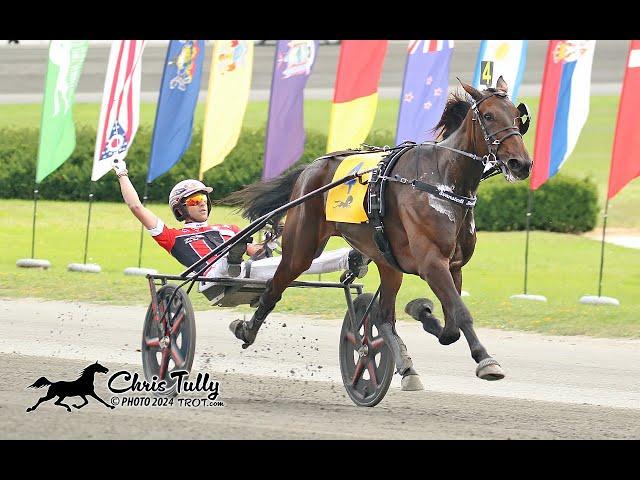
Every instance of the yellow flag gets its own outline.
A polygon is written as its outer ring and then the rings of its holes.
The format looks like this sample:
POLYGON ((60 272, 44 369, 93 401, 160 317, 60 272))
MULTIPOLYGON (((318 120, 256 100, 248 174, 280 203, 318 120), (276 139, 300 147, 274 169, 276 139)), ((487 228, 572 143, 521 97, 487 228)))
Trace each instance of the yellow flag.
POLYGON ((202 180, 205 171, 222 162, 225 158, 236 145, 239 137, 250 91, 254 48, 253 42, 246 40, 217 40, 214 45, 206 105, 199 177, 202 180))

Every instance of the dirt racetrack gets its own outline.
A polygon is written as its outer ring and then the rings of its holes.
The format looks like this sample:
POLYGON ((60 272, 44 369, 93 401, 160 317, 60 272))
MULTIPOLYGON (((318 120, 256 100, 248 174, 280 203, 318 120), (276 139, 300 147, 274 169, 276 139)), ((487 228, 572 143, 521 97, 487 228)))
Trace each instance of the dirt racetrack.
MULTIPOLYGON (((108 403, 115 395, 107 390, 106 379, 118 370, 141 371, 139 347, 144 307, 118 307, 66 302, 0 299, 0 318, 4 327, 0 345, 0 439, 115 438, 138 439, 187 438, 236 439, 640 439, 640 341, 547 336, 478 328, 479 338, 504 367, 508 376, 500 382, 484 382, 474 377, 474 366, 464 339, 446 348, 413 323, 401 323, 398 328, 427 390, 420 392, 400 392, 397 375, 384 401, 374 408, 359 408, 353 405, 342 387, 338 366, 337 343, 340 320, 272 314, 252 348, 243 351, 226 326, 237 314, 230 310, 216 309, 196 313, 198 334, 194 371, 207 373, 220 383, 220 398, 225 407, 117 407, 111 410, 90 398, 88 406, 70 413, 52 401, 41 404, 35 412, 24 411, 47 391, 25 388, 43 375, 52 381, 77 379, 81 369, 97 360, 111 371, 95 376, 96 393, 108 403)), ((79 403, 78 397, 66 399, 65 404, 79 403)))

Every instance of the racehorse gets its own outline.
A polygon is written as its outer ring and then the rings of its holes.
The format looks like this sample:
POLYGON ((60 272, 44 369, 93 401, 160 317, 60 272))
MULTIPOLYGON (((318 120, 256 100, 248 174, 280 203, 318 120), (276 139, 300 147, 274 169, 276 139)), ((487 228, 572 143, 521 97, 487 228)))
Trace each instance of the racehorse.
MULTIPOLYGON (((403 390, 422 390, 422 385, 395 327, 395 300, 405 272, 420 276, 428 285, 441 303, 444 314, 444 327, 432 312, 434 304, 423 298, 408 303, 406 310, 444 345, 458 341, 462 329, 476 364, 476 376, 488 380, 500 380, 505 374, 498 362, 489 355, 474 331, 472 316, 461 298, 462 268, 471 258, 477 243, 473 208, 406 185, 411 179, 434 186, 459 198, 474 199, 487 164, 511 182, 527 179, 533 165, 522 139, 530 120, 525 104, 515 105, 507 97, 507 83, 500 76, 495 87, 481 91, 460 82, 472 102, 455 94, 449 98, 440 121, 434 130, 440 133, 441 142, 424 142, 406 150, 395 163, 392 174, 407 181, 386 184, 385 230, 396 266, 384 256, 373 238, 374 231, 370 223, 353 224, 327 221, 325 215, 326 194, 312 198, 288 211, 282 238, 282 260, 259 301, 259 305, 250 321, 235 320, 229 327, 246 348, 254 342, 258 330, 289 284, 310 266, 313 259, 320 254, 331 236, 340 236, 377 265, 381 281, 380 298, 383 337, 393 352, 397 372, 401 374, 403 390)), ((330 183, 340 162, 354 151, 342 151, 329 154, 270 181, 254 183, 220 201, 240 208, 246 218, 253 220, 301 196, 330 183)))
POLYGON ((70 412, 70 407, 61 401, 66 397, 75 396, 79 396, 83 399, 84 403, 79 405, 73 404, 74 408, 79 409, 88 403, 86 396, 90 395, 112 410, 116 407, 108 404, 98 397, 94 389, 94 377, 95 373, 107 373, 109 369, 99 364, 96 360, 96 363, 90 365, 83 370, 81 375, 77 380, 70 382, 63 381, 55 382, 51 382, 42 376, 27 388, 39 388, 49 385, 46 396, 40 398, 34 406, 27 408, 27 412, 33 411, 43 402, 51 399, 57 396, 59 399, 54 403, 64 407, 70 412))

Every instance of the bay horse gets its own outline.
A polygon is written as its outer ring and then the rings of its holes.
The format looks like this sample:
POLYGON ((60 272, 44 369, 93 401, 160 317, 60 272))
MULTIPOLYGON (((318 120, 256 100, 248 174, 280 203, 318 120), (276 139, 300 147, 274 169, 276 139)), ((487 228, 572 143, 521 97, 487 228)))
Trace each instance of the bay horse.
MULTIPOLYGON (((380 329, 394 356, 397 372, 402 375, 402 390, 423 390, 422 385, 395 327, 395 300, 403 278, 403 272, 420 276, 428 285, 441 303, 444 314, 444 327, 432 313, 433 304, 425 299, 413 300, 405 309, 445 346, 457 341, 463 331, 477 366, 476 375, 485 380, 498 380, 505 376, 498 362, 489 355, 474 331, 472 316, 461 298, 462 268, 472 257, 476 242, 476 234, 473 208, 396 182, 386 184, 385 231, 397 264, 393 265, 383 255, 373 239, 374 231, 370 223, 355 224, 327 221, 325 216, 326 192, 289 210, 282 237, 282 260, 260 299, 258 307, 249 321, 234 320, 229 327, 245 348, 253 343, 261 325, 280 299, 286 287, 311 265, 312 260, 320 254, 331 236, 339 236, 377 265, 381 279, 380 306, 383 322, 380 329)), ((487 162, 510 182, 527 179, 533 166, 522 137, 529 125, 528 111, 523 103, 516 107, 507 96, 507 83, 500 76, 495 87, 480 91, 460 81, 472 103, 455 93, 449 98, 440 121, 433 131, 440 132, 441 141, 417 144, 403 153, 392 168, 396 176, 420 181, 463 198, 474 199, 487 162)), ((330 183, 340 162, 354 151, 334 152, 270 181, 253 183, 219 202, 241 208, 244 217, 253 220, 303 195, 330 183)))

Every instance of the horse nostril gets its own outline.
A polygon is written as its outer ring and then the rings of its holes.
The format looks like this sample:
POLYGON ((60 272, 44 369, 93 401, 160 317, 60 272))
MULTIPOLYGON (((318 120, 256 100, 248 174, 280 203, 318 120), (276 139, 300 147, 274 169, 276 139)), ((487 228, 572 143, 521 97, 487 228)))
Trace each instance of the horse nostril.
POLYGON ((523 166, 522 162, 516 159, 508 159, 507 164, 508 168, 513 171, 517 171, 521 170, 523 166))

